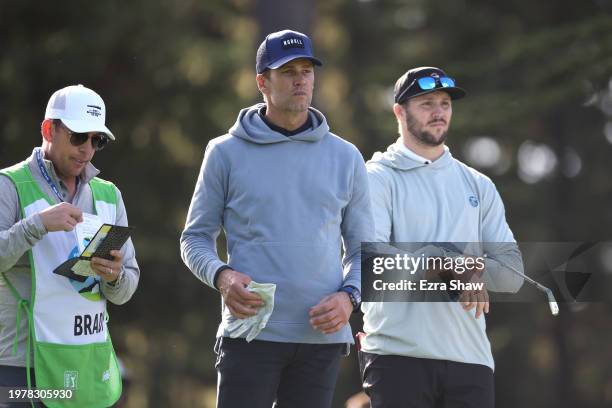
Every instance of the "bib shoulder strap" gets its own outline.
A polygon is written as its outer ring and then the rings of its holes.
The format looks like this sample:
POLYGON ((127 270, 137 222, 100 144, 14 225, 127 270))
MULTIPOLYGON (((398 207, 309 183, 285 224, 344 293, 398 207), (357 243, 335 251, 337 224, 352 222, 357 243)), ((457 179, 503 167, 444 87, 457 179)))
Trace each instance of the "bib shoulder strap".
POLYGON ((37 182, 35 181, 27 162, 24 161, 10 167, 0 170, 0 174, 7 176, 14 184, 17 192, 21 208, 23 213, 26 207, 35 202, 41 199, 46 200, 51 205, 55 204, 49 198, 41 189, 37 182))
POLYGON ((116 205, 118 200, 117 198, 116 189, 115 185, 112 182, 104 180, 95 176, 94 178, 90 180, 89 184, 91 188, 94 200, 95 201, 102 201, 107 203, 116 205))
POLYGON ((26 161, 21 162, 14 165, 0 170, 0 174, 3 174, 7 176, 16 183, 27 182, 32 180, 32 176, 26 161))

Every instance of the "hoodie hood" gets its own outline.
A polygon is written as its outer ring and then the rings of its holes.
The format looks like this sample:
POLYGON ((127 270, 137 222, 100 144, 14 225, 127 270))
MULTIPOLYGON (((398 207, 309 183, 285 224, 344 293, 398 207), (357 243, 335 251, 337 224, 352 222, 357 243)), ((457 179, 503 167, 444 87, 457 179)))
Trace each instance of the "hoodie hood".
POLYGON ((321 140, 329 131, 329 127, 323 114, 310 106, 308 112, 311 118, 312 124, 311 128, 295 135, 290 136, 286 136, 269 128, 258 113, 259 109, 265 104, 260 103, 241 110, 235 123, 227 132, 231 135, 243 139, 252 143, 261 144, 268 144, 292 141, 298 141, 315 142, 321 140))
POLYGON ((397 144, 402 142, 400 137, 397 142, 390 145, 385 152, 375 152, 372 158, 366 163, 376 163, 398 170, 406 171, 426 166, 433 168, 441 168, 446 166, 452 162, 452 156, 449 150, 446 146, 443 155, 434 161, 428 164, 414 159, 414 158, 408 156, 397 144))

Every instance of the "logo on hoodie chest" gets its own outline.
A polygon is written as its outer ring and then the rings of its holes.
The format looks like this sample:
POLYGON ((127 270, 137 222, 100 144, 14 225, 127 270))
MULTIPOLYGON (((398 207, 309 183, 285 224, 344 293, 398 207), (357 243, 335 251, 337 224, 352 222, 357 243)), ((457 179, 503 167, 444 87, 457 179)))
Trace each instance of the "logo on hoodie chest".
POLYGON ((468 200, 471 206, 475 208, 478 207, 479 203, 479 201, 477 197, 473 195, 470 195, 468 198, 468 200))

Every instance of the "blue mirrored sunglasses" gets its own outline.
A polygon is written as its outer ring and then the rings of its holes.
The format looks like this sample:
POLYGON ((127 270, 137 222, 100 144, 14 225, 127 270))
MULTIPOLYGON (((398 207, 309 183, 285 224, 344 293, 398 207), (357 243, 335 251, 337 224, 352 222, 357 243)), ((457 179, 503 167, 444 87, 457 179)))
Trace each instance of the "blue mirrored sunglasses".
POLYGON ((446 87, 454 87, 455 83, 453 79, 449 77, 443 76, 438 78, 432 77, 424 77, 417 79, 417 83, 422 90, 428 90, 433 89, 437 87, 445 88, 446 87))

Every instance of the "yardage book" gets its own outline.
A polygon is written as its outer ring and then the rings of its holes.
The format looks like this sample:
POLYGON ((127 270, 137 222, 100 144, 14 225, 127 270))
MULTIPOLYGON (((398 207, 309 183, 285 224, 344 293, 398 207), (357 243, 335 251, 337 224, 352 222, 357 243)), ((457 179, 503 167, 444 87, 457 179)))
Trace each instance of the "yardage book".
POLYGON ((92 257, 104 258, 110 260, 114 259, 110 252, 113 250, 120 250, 130 236, 133 227, 129 227, 107 224, 101 224, 97 216, 89 214, 84 214, 84 219, 83 223, 77 224, 76 233, 79 244, 80 255, 70 259, 58 266, 53 272, 60 275, 82 282, 86 280, 88 276, 96 276, 96 273, 92 270, 90 262, 92 257))

